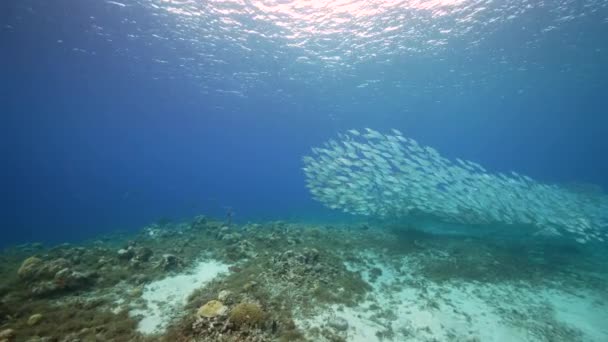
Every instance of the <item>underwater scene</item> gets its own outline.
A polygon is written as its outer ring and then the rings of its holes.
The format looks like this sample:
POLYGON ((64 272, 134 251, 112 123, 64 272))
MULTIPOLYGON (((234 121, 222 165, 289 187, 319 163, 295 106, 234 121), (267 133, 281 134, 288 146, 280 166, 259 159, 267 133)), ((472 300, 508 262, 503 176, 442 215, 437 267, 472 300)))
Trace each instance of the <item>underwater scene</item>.
POLYGON ((608 0, 3 0, 0 5, 0 145, 2 154, 0 249, 0 342, 178 341, 185 342, 608 342, 608 0))

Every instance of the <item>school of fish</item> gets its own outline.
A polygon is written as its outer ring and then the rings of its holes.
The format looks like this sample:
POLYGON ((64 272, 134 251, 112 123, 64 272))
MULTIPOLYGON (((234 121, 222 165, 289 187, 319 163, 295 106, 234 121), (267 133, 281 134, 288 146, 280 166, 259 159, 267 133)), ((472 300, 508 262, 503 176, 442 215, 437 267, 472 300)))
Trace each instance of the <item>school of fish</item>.
POLYGON ((571 236, 579 243, 608 240, 608 195, 591 196, 555 185, 543 184, 527 176, 512 172, 508 174, 489 172, 479 164, 458 158, 454 161, 444 158, 433 147, 423 146, 394 129, 389 135, 367 128, 363 130, 352 129, 325 143, 323 147, 313 148, 312 155, 303 157, 307 185, 313 197, 329 208, 342 210, 347 213, 382 219, 391 218, 400 218, 415 214, 431 215, 447 221, 468 224, 501 224, 533 227, 544 233, 571 236))

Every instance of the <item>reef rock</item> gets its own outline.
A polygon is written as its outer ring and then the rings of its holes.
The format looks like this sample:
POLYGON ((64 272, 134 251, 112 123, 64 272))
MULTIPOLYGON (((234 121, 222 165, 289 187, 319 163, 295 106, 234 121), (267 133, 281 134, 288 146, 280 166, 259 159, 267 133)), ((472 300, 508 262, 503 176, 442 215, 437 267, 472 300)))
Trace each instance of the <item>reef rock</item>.
POLYGON ((202 227, 206 225, 208 223, 208 219, 203 215, 197 215, 192 223, 192 226, 198 227, 202 227))
POLYGON ((12 341, 16 336, 15 331, 12 329, 5 329, 1 331, 0 332, 0 342, 5 342, 12 341))
POLYGON ((19 278, 28 284, 32 293, 36 295, 45 295, 54 292, 64 290, 72 290, 77 289, 89 284, 95 274, 89 272, 85 273, 72 270, 73 265, 67 260, 63 258, 53 259, 55 260, 45 261, 36 257, 30 257, 24 261, 18 271, 19 278))
POLYGON ((228 290, 223 290, 219 292, 218 296, 218 300, 222 302, 229 302, 233 296, 232 292, 228 290))
POLYGON ((133 249, 131 248, 123 248, 119 250, 118 249, 117 255, 119 259, 124 260, 129 260, 133 257, 134 253, 133 249))
POLYGON ((137 247, 135 248, 134 249, 134 257, 137 261, 142 262, 147 262, 150 258, 152 256, 153 252, 150 248, 146 247, 137 247))
POLYGON ((18 271, 18 276, 22 279, 26 280, 35 278, 43 264, 42 260, 36 257, 29 257, 23 261, 18 271))
POLYGON ((158 263, 158 267, 163 269, 163 270, 167 271, 179 268, 182 266, 182 261, 176 256, 172 254, 163 254, 162 258, 159 264, 158 263))
POLYGON ((280 275, 286 280, 296 280, 308 275, 312 275, 318 273, 322 273, 324 269, 323 265, 319 264, 320 256, 318 250, 313 248, 305 248, 298 252, 292 250, 288 250, 278 256, 273 258, 273 270, 280 275))
MULTIPOLYGON (((57 340, 47 336, 48 337, 42 337, 36 336, 27 340, 27 342, 53 342, 57 341, 57 340)), ((82 341, 76 337, 74 333, 72 333, 67 335, 59 342, 71 342, 82 341)))
POLYGON ((328 325, 338 331, 345 331, 347 330, 349 325, 347 320, 341 317, 333 317, 328 321, 328 325))
POLYGON ((60 258, 49 261, 43 261, 42 259, 35 257, 31 257, 24 260, 18 271, 18 276, 23 280, 29 282, 51 278, 59 271, 67 267, 72 266, 70 262, 64 258, 60 258))
POLYGON ((142 262, 146 262, 149 260, 153 253, 151 249, 147 247, 136 247, 133 245, 131 245, 126 248, 121 248, 123 249, 118 250, 117 255, 119 259, 129 261, 134 261, 138 263, 142 262))
POLYGON ((54 280, 61 288, 74 289, 82 287, 88 284, 92 279, 93 274, 74 271, 68 268, 65 268, 55 274, 54 280))

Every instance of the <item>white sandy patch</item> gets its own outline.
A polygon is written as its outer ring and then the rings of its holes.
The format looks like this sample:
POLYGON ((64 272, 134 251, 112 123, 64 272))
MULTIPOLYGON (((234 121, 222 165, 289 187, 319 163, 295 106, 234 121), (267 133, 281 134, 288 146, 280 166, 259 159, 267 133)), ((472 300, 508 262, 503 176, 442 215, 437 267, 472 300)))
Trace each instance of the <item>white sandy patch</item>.
POLYGON ((185 273, 172 276, 156 281, 146 285, 143 291, 142 297, 146 304, 146 308, 133 310, 130 312, 131 316, 143 316, 138 325, 138 331, 144 334, 151 334, 162 333, 172 319, 181 314, 180 310, 186 303, 188 296, 195 290, 201 287, 213 279, 220 274, 228 271, 228 265, 212 260, 200 261, 193 269, 185 273))
MULTIPOLYGON (((295 321, 304 330, 316 327, 322 329, 326 328, 350 342, 401 341, 477 341, 485 342, 544 341, 543 333, 549 330, 574 332, 583 341, 608 341, 608 328, 604 325, 608 320, 608 304, 599 300, 594 294, 582 291, 576 295, 561 291, 535 288, 524 284, 488 284, 465 282, 452 282, 440 285, 416 276, 415 265, 407 265, 400 269, 411 270, 410 273, 400 271, 390 264, 372 256, 367 259, 372 262, 359 270, 365 279, 369 279, 369 269, 376 267, 381 269, 382 273, 372 285, 373 289, 364 302, 353 308, 335 305, 326 308, 313 317, 301 317, 295 321), (328 323, 335 316, 346 319, 350 325, 345 332, 339 332, 331 329, 328 323)), ((351 269, 357 269, 352 265, 347 265, 351 269)), ((404 259, 401 265, 409 261, 404 259)), ((325 341, 322 336, 319 341, 325 341)))
POLYGON ((584 298, 573 295, 555 291, 544 291, 543 296, 552 303, 555 309, 555 315, 558 320, 564 322, 568 322, 583 332, 585 336, 589 337, 591 341, 608 341, 608 309, 605 304, 599 304, 602 302, 591 294, 584 298), (602 312, 597 310, 602 308, 602 312))

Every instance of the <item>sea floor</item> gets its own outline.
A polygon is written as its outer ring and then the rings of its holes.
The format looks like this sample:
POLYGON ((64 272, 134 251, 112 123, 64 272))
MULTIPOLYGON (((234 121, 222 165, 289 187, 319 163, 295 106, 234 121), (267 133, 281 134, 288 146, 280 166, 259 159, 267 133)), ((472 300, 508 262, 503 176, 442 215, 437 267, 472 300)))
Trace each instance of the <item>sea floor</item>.
POLYGON ((608 249, 602 245, 583 245, 547 237, 512 238, 459 234, 437 234, 421 231, 411 224, 379 226, 362 223, 338 225, 273 222, 256 224, 230 225, 200 216, 189 222, 150 225, 133 234, 116 234, 81 243, 48 247, 34 243, 5 249, 0 255, 0 341, 390 341, 608 341, 608 249))

